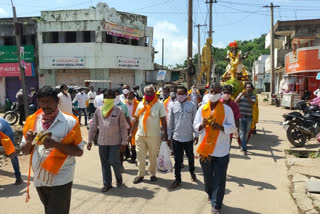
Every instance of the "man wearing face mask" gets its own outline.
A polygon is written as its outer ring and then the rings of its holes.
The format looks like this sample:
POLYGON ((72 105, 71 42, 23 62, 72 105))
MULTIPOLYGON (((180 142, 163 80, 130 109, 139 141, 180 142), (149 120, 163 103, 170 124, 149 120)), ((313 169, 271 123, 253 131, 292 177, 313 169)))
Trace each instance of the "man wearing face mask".
MULTIPOLYGON (((232 109, 234 116, 234 118, 237 129, 239 128, 239 120, 241 116, 240 112, 239 107, 233 100, 231 97, 232 95, 233 90, 231 85, 224 85, 222 88, 222 97, 221 102, 222 102, 227 105, 232 109)), ((231 134, 230 145, 232 141, 233 134, 231 134)))
POLYGON ((248 137, 250 130, 250 129, 252 122, 253 107, 256 101, 256 96, 252 93, 254 88, 251 82, 247 82, 245 85, 245 90, 241 93, 240 93, 236 99, 236 103, 240 104, 239 105, 241 115, 239 127, 239 132, 241 143, 241 148, 245 156, 247 155, 247 145, 248 137))
POLYGON ((193 122, 197 111, 197 107, 190 101, 187 100, 187 89, 183 86, 178 86, 177 91, 177 98, 175 102, 171 105, 169 109, 168 130, 168 140, 170 145, 173 139, 173 148, 175 163, 174 165, 175 169, 175 181, 170 185, 169 189, 175 189, 181 185, 181 165, 184 151, 185 151, 188 159, 189 165, 189 169, 191 176, 192 181, 196 182, 197 180, 195 173, 194 161, 193 144, 198 142, 197 134, 195 138, 194 137, 193 122))
POLYGON ((88 98, 83 88, 82 88, 78 94, 77 94, 72 102, 73 103, 78 102, 79 110, 79 122, 81 126, 81 122, 82 112, 84 113, 85 122, 85 126, 87 126, 87 107, 86 103, 88 99, 88 98))
POLYGON ((61 111, 69 114, 73 114, 72 109, 72 101, 71 96, 68 92, 68 88, 67 85, 63 84, 60 87, 60 93, 58 94, 59 100, 59 106, 58 106, 60 110, 61 111))
POLYGON ((143 181, 145 173, 146 157, 149 152, 149 172, 151 175, 150 179, 152 183, 157 181, 156 174, 156 163, 160 145, 161 141, 160 130, 160 119, 161 121, 162 127, 164 134, 162 140, 167 141, 167 131, 166 112, 163 103, 159 101, 156 95, 154 85, 147 85, 144 90, 145 93, 144 100, 140 102, 135 113, 135 121, 128 139, 130 142, 134 132, 137 128, 136 138, 135 136, 139 172, 138 170, 138 176, 133 180, 134 184, 137 184, 143 181))
POLYGON ((99 126, 99 134, 98 141, 100 158, 101 162, 103 181, 103 187, 101 190, 103 193, 109 191, 112 187, 112 180, 111 165, 113 168, 117 183, 117 187, 121 186, 123 182, 121 171, 120 152, 124 152, 127 144, 127 138, 128 134, 127 129, 127 122, 124 115, 123 111, 118 107, 114 104, 115 98, 115 94, 113 90, 107 89, 104 93, 104 99, 103 106, 98 108, 95 112, 93 118, 88 135, 88 142, 87 149, 91 150, 93 140, 99 126))
POLYGON ((212 213, 219 214, 222 205, 225 192, 226 176, 229 160, 230 138, 230 134, 236 132, 236 129, 232 109, 218 100, 221 98, 221 88, 219 84, 215 84, 211 86, 209 98, 210 102, 200 107, 197 112, 193 126, 195 130, 200 133, 200 137, 199 142, 201 142, 196 152, 200 155, 200 163, 204 177, 205 190, 208 195, 208 200, 211 201, 212 207, 212 213))
MULTIPOLYGON (((139 102, 135 97, 135 95, 133 91, 130 91, 128 95, 128 99, 124 101, 127 107, 130 115, 131 124, 133 127, 134 119, 134 115, 139 103, 139 102)), ((128 156, 131 156, 131 158, 129 162, 131 163, 135 163, 136 161, 136 157, 135 140, 135 135, 137 131, 138 130, 135 130, 131 139, 132 140, 128 142, 131 144, 131 155, 130 154, 130 150, 128 156)), ((127 153, 127 150, 126 151, 127 153)))
POLYGON ((123 102, 127 99, 128 95, 128 94, 130 91, 130 86, 125 84, 125 85, 122 86, 122 93, 124 93, 120 95, 120 100, 123 102))
POLYGON ((188 100, 195 104, 198 108, 198 106, 201 100, 201 96, 196 86, 194 84, 189 92, 188 90, 188 100))

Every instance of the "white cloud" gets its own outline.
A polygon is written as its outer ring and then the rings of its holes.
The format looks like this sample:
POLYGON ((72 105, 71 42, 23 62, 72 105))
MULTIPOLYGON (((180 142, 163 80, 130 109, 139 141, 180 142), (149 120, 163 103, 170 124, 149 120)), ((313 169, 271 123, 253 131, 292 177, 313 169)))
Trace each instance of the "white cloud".
MULTIPOLYGON (((155 62, 161 65, 162 59, 162 38, 164 38, 164 44, 165 48, 164 53, 164 65, 171 65, 182 64, 186 60, 187 54, 187 36, 180 33, 178 27, 174 24, 167 21, 162 21, 157 23, 154 27, 154 38, 153 45, 156 51, 160 51, 155 55, 155 62)), ((196 46, 193 42, 193 54, 195 54, 196 46)))
POLYGON ((217 48, 224 48, 228 45, 220 41, 218 42, 213 41, 213 46, 217 48))
POLYGON ((0 8, 0 17, 7 17, 8 15, 8 13, 2 8, 0 8))

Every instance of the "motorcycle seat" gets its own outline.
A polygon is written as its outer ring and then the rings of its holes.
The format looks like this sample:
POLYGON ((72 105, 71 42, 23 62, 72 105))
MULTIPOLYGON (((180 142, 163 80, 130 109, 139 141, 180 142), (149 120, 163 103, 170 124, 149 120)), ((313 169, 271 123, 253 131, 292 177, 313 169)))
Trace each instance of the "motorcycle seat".
POLYGON ((316 118, 319 119, 320 119, 320 112, 314 112, 316 113, 312 113, 311 116, 316 118))

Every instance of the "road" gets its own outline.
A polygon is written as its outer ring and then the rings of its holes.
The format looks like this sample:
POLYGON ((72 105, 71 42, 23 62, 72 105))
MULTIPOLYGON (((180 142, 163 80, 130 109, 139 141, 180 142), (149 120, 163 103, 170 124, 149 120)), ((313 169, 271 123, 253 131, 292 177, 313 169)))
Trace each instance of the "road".
MULTIPOLYGON (((251 139, 248 147, 249 156, 245 157, 241 154, 236 142, 234 140, 231 152, 231 157, 229 166, 224 206, 221 213, 226 214, 254 214, 258 213, 267 214, 299 214, 296 206, 289 193, 289 184, 285 162, 285 156, 284 149, 289 148, 281 123, 281 115, 287 110, 260 104, 260 121, 258 125, 258 134, 251 139)), ((137 168, 134 164, 125 163, 124 181, 125 185, 120 188, 114 188, 105 194, 101 193, 102 181, 101 170, 97 146, 91 152, 85 151, 83 157, 77 159, 77 165, 72 194, 71 213, 88 213, 131 214, 141 213, 164 214, 175 214, 180 213, 189 214, 210 214, 211 205, 207 201, 207 197, 203 189, 203 178, 198 159, 196 163, 196 173, 199 179, 199 183, 192 183, 186 166, 182 174, 183 183, 181 188, 175 191, 168 191, 167 187, 174 180, 174 174, 158 174, 158 183, 149 183, 149 176, 145 177, 144 183, 134 185, 132 182, 137 173, 137 168)), ((31 199, 29 203, 25 203, 25 192, 26 184, 18 186, 11 185, 14 181, 12 166, 8 165, 0 169, 0 195, 1 213, 26 214, 30 213, 35 214, 45 213, 32 183, 30 188, 31 194, 31 199)), ((28 157, 21 156, 20 160, 24 180, 27 179, 28 157)), ((85 140, 87 133, 83 127, 83 133, 85 140)), ((187 165, 187 159, 183 162, 187 165)))

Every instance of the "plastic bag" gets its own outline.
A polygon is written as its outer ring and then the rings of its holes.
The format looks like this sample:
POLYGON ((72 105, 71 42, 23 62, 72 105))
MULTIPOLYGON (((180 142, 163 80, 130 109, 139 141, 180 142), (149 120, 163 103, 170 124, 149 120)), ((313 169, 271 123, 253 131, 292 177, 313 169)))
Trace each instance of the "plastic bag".
POLYGON ((173 168, 173 166, 170 157, 170 150, 167 144, 167 142, 163 141, 161 144, 159 153, 157 161, 157 171, 161 173, 167 173, 172 172, 173 168))

